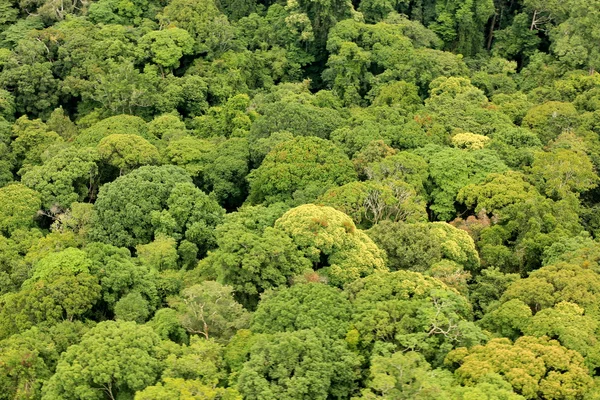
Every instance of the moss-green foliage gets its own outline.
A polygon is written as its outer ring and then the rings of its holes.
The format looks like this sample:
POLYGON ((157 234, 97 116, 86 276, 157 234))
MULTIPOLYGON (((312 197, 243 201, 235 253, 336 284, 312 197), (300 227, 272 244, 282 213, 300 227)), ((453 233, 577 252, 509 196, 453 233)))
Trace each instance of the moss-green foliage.
POLYGON ((249 200, 256 204, 264 201, 270 203, 281 201, 291 201, 298 197, 303 201, 309 201, 313 199, 325 189, 332 186, 339 186, 357 179, 355 170, 346 155, 330 142, 321 139, 310 137, 299 137, 290 141, 281 143, 273 148, 267 155, 259 167, 248 175, 250 186, 249 200))
POLYGON ((0 0, 0 400, 589 400, 600 399, 600 123, 600 0, 68 0, 0 0))

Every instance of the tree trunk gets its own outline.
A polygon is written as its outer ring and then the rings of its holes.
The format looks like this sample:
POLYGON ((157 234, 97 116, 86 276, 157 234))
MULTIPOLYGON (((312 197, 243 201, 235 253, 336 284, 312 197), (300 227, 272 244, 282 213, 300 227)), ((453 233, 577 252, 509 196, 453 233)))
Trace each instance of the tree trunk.
POLYGON ((489 51, 491 47, 494 34, 494 32, 496 21, 498 15, 497 10, 496 10, 492 19, 492 22, 490 28, 489 37, 488 35, 487 50, 489 51))

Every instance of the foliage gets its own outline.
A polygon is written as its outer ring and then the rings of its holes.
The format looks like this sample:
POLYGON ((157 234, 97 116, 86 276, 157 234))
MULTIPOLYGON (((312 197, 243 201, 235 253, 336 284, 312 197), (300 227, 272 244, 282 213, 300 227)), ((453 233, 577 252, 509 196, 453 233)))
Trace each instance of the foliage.
POLYGON ((271 203, 282 201, 290 201, 301 196, 305 196, 309 199, 316 197, 312 192, 318 193, 329 186, 338 186, 356 180, 356 174, 350 161, 339 149, 332 144, 322 139, 310 137, 299 137, 290 141, 281 143, 273 148, 267 155, 259 167, 248 175, 250 186, 250 200, 256 204, 264 201, 271 203))
POLYGON ((329 336, 341 338, 345 336, 348 330, 351 310, 350 304, 340 290, 320 283, 309 282, 296 284, 288 288, 282 288, 265 292, 262 296, 259 305, 252 318, 251 331, 260 333, 292 332, 307 329, 316 328, 321 330, 329 336))
POLYGON ((353 325, 357 332, 359 342, 364 346, 373 345, 374 342, 380 341, 392 344, 394 349, 405 351, 412 350, 419 351, 428 359, 439 365, 446 353, 456 346, 465 345, 470 346, 481 342, 484 338, 483 333, 471 323, 471 309, 468 300, 438 280, 415 272, 398 271, 389 273, 380 272, 347 285, 346 291, 354 308, 353 325))
POLYGON ((172 306, 180 309, 181 324, 189 333, 201 335, 207 339, 212 338, 219 340, 226 341, 238 330, 246 327, 249 319, 248 313, 232 298, 232 288, 215 282, 207 281, 200 284, 184 289, 181 294, 181 299, 172 301, 172 306))
POLYGON ((149 242, 153 236, 152 211, 160 211, 166 206, 171 192, 178 183, 184 183, 192 181, 188 175, 180 168, 173 166, 152 167, 148 166, 137 169, 129 174, 119 177, 113 182, 102 186, 95 205, 94 230, 89 234, 94 238, 118 246, 132 246, 149 242))
POLYGON ((44 388, 44 399, 74 398, 84 396, 94 399, 111 398, 125 394, 133 395, 137 391, 155 383, 158 374, 160 370, 160 362, 155 358, 160 339, 149 327, 139 326, 134 322, 121 322, 107 321, 98 324, 83 336, 81 342, 68 348, 58 362, 55 373, 44 388))
POLYGON ((523 336, 513 344, 507 339, 494 339, 484 346, 476 346, 470 350, 462 348, 455 350, 447 356, 446 362, 461 365, 454 373, 462 384, 472 385, 486 378, 487 374, 498 374, 505 380, 511 384, 515 391, 528 399, 533 399, 541 397, 549 399, 573 398, 580 397, 593 385, 593 381, 585 369, 582 356, 574 351, 565 349, 557 342, 544 337, 539 339, 527 336, 523 336))
POLYGON ((339 286, 370 274, 376 271, 386 270, 382 252, 363 231, 357 229, 351 219, 345 214, 330 207, 310 205, 303 205, 290 210, 275 222, 275 229, 280 230, 290 236, 296 246, 313 265, 313 269, 318 270, 326 276, 331 284, 339 286))
POLYGON ((0 0, 0 399, 131 400, 161 399, 470 400, 600 400, 600 49, 600 0, 18 0, 0 0))

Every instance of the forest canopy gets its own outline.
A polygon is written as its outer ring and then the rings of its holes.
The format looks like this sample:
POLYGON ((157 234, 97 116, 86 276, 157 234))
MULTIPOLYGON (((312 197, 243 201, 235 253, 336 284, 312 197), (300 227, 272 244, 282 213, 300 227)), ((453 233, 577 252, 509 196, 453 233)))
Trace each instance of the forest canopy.
POLYGON ((0 0, 0 400, 595 400, 600 393, 600 0, 353 0, 0 0))

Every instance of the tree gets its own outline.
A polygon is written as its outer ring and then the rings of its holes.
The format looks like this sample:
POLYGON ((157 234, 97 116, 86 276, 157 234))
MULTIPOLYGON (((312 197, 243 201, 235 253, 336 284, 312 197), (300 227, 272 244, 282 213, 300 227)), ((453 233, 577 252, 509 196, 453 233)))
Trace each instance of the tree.
POLYGON ((114 321, 106 321, 98 324, 84 335, 80 343, 70 347, 60 356, 55 373, 44 386, 42 399, 47 400, 84 397, 91 399, 115 399, 125 395, 132 396, 135 392, 155 383, 161 368, 161 362, 156 358, 160 339, 149 327, 138 325, 134 322, 114 321))
POLYGON ((563 198, 567 196, 571 193, 580 193, 595 188, 600 180, 588 156, 581 153, 559 148, 549 152, 538 152, 535 157, 531 169, 532 176, 538 183, 540 190, 550 197, 555 198, 563 198))
POLYGON ((22 168, 28 169, 33 166, 42 164, 42 155, 46 153, 52 146, 60 145, 62 139, 56 132, 48 131, 47 126, 38 119, 34 120, 29 120, 27 116, 23 116, 16 120, 12 128, 12 133, 13 139, 10 145, 11 154, 17 162, 14 166, 18 172, 22 168))
POLYGON ((530 307, 533 313, 549 308, 563 301, 571 302, 583 308, 588 315, 597 315, 600 311, 600 304, 597 299, 600 292, 600 276, 592 270, 571 264, 563 263, 546 266, 532 272, 527 278, 516 281, 509 286, 502 297, 502 302, 517 298, 530 307))
POLYGON ((15 99, 15 106, 18 113, 38 116, 48 116, 52 110, 56 108, 59 98, 58 94, 59 80, 55 78, 52 72, 52 63, 47 61, 45 62, 32 62, 19 65, 18 63, 4 70, 0 77, 0 84, 5 89, 10 91, 13 95, 15 99))
POLYGON ((113 116, 97 121, 79 134, 75 140, 75 144, 82 146, 95 147, 99 144, 102 139, 113 134, 118 134, 137 135, 151 142, 156 139, 149 133, 147 123, 141 118, 136 116, 123 114, 113 116))
POLYGON ((42 206, 49 211, 54 209, 65 210, 70 207, 73 202, 80 202, 86 199, 94 199, 97 189, 99 172, 97 163, 99 159, 98 153, 93 148, 85 148, 79 149, 72 147, 68 147, 46 161, 43 165, 32 167, 22 177, 23 184, 39 192, 42 196, 42 206))
POLYGON ((261 296, 261 300, 252 318, 251 331, 259 333, 291 332, 307 329, 316 328, 322 330, 328 337, 337 338, 343 338, 349 329, 349 325, 351 309, 350 304, 341 291, 321 283, 310 282, 295 284, 288 288, 281 288, 267 291, 261 296))
POLYGON ((151 214, 156 233, 168 235, 179 240, 184 238, 197 246, 200 250, 200 256, 205 255, 207 250, 211 249, 215 246, 214 229, 218 224, 222 222, 225 211, 217 202, 214 195, 207 195, 190 183, 179 183, 173 188, 167 201, 167 208, 160 212, 154 210, 151 214))
POLYGON ((118 178, 113 182, 105 184, 100 188, 95 207, 95 214, 93 220, 93 228, 90 234, 91 238, 100 241, 119 246, 131 247, 151 241, 153 235, 152 216, 152 211, 160 211, 165 208, 171 192, 178 183, 192 182, 189 176, 183 169, 170 165, 158 167, 152 166, 142 167, 118 178))
POLYGON ((539 312, 528 321, 524 326, 523 331, 525 335, 539 337, 545 336, 555 338, 560 342, 560 344, 568 349, 576 351, 584 357, 586 366, 589 368, 591 375, 598 366, 600 362, 600 344, 598 340, 599 327, 597 321, 591 315, 584 315, 584 310, 575 304, 567 302, 560 302, 552 308, 545 309, 539 312))
POLYGON ((250 190, 249 200, 255 204, 262 202, 271 203, 279 201, 290 201, 301 196, 305 196, 309 199, 316 197, 313 192, 317 193, 331 186, 344 184, 358 179, 350 161, 342 151, 328 141, 312 137, 297 137, 290 141, 281 143, 271 150, 259 167, 248 175, 250 190))
POLYGON ((424 272, 443 260, 448 260, 458 264, 468 271, 477 272, 480 267, 479 257, 472 238, 464 231, 442 222, 428 223, 392 223, 385 221, 376 225, 368 231, 369 235, 379 247, 387 253, 388 267, 393 270, 407 269, 418 272, 424 272))
POLYGON ((41 206, 41 197, 39 193, 26 187, 21 184, 11 184, 0 188, 0 233, 9 236, 14 231, 18 229, 25 229, 33 227, 35 223, 34 219, 41 206))
POLYGON ((496 109, 489 107, 489 102, 483 91, 476 87, 469 79, 455 76, 447 77, 443 76, 433 80, 429 86, 430 96, 425 102, 425 108, 418 114, 426 120, 431 118, 431 122, 424 124, 432 134, 437 129, 443 128, 446 133, 451 135, 461 132, 467 132, 487 136, 499 131, 513 126, 509 117, 496 109))
POLYGON ((551 101, 543 104, 531 107, 523 119, 522 125, 530 129, 537 134, 542 143, 546 144, 552 140, 556 139, 563 131, 573 129, 578 123, 579 118, 577 109, 570 103, 551 101))
POLYGON ((145 50, 154 63, 158 64, 161 68, 172 69, 179 67, 180 59, 185 55, 192 54, 194 43, 193 39, 186 30, 176 27, 172 27, 167 29, 157 31, 153 31, 146 34, 141 38, 140 43, 141 47, 145 50))
POLYGON ((351 219, 345 214, 330 207, 305 204, 288 211, 275 222, 274 228, 290 236, 295 245, 313 265, 313 269, 326 276, 329 282, 335 286, 342 286, 347 283, 375 272, 387 270, 384 260, 384 254, 363 231, 357 229, 351 219))
MULTIPOLYGON (((487 149, 495 150, 503 161, 510 167, 515 168, 519 168, 530 165, 533 161, 534 153, 542 148, 542 143, 539 137, 527 128, 516 128, 502 129, 493 134, 493 139, 487 149)), ((522 106, 515 106, 520 109, 522 106)))
POLYGON ((267 138, 277 132, 289 132, 296 136, 311 136, 328 139, 334 131, 345 123, 342 113, 334 108, 319 106, 313 96, 306 93, 301 93, 302 97, 289 95, 277 100, 258 105, 257 110, 260 114, 252 124, 250 132, 252 138, 267 138))
POLYGON ((89 11, 90 18, 94 23, 115 24, 141 24, 143 15, 147 12, 151 2, 137 0, 137 1, 125 4, 112 0, 102 0, 90 6, 89 11))
POLYGON ((428 147, 421 150, 429 161, 430 190, 429 190, 432 201, 431 209, 437 217, 443 220, 449 220, 456 214, 455 201, 460 190, 465 186, 471 183, 481 183, 489 173, 501 173, 508 169, 494 152, 490 152, 486 149, 472 151, 450 148, 441 149, 427 156, 428 147))
POLYGON ((258 295, 267 289, 287 284, 291 278, 310 269, 310 261, 306 259, 290 237, 283 232, 272 227, 275 221, 286 209, 274 205, 268 208, 263 206, 253 207, 245 207, 240 212, 229 214, 223 224, 217 227, 216 234, 218 249, 209 253, 208 257, 201 261, 199 268, 204 269, 209 276, 213 276, 223 283, 233 286, 237 297, 245 306, 255 307, 258 300, 258 295))
POLYGON ((162 374, 163 380, 176 378, 182 378, 188 380, 192 379, 197 381, 208 387, 214 388, 224 381, 227 375, 225 363, 223 357, 224 347, 212 339, 208 339, 197 336, 190 336, 190 345, 183 345, 180 347, 172 350, 165 360, 166 367, 162 374), (199 364, 198 360, 203 360, 199 364))
POLYGON ((460 400, 464 400, 473 398, 491 400, 496 399, 521 400, 525 398, 514 393, 510 384, 495 377, 481 382, 471 387, 457 386, 450 372, 443 369, 432 369, 423 356, 416 352, 396 352, 391 354, 373 356, 371 360, 369 387, 363 390, 361 399, 368 400, 380 399, 391 400, 426 400, 440 398, 448 398, 460 400))
POLYGON ((568 350, 555 341, 545 337, 539 338, 525 336, 520 338, 513 344, 507 339, 493 339, 484 346, 480 345, 468 350, 464 348, 456 349, 447 356, 446 363, 461 365, 455 370, 455 374, 461 384, 472 385, 485 379, 491 374, 498 374, 505 380, 510 383, 515 391, 527 399, 545 398, 549 399, 580 398, 593 386, 593 381, 587 372, 581 355, 573 350, 568 350))
POLYGON ((480 317, 486 314, 490 310, 494 309, 499 302, 505 290, 514 282, 520 279, 519 274, 505 274, 500 272, 499 268, 490 267, 481 270, 481 274, 475 277, 475 281, 471 288, 470 298, 475 310, 475 315, 480 317))
POLYGON ((105 162, 119 169, 121 175, 143 165, 150 165, 158 163, 159 155, 157 148, 140 136, 132 134, 112 134, 105 137, 99 142, 97 147, 100 158, 105 162))
POLYGON ((579 235, 583 228, 580 224, 579 215, 580 204, 574 196, 569 196, 557 202, 539 195, 527 196, 521 201, 506 206, 501 213, 502 217, 494 224, 481 231, 478 243, 484 265, 501 265, 503 272, 530 271, 540 267, 541 256, 545 249, 557 241, 569 236, 573 237, 579 235))
POLYGON ((0 356, 0 387, 3 392, 2 397, 23 400, 33 398, 40 398, 43 383, 52 375, 51 368, 51 361, 57 356, 54 343, 48 335, 35 328, 21 335, 15 335, 0 342, 3 350, 0 356))
POLYGON ((149 134, 164 141, 171 142, 171 140, 186 137, 188 133, 185 123, 181 120, 179 116, 174 114, 163 114, 156 117, 147 124, 149 134))
POLYGON ((115 320, 132 321, 139 323, 144 323, 150 314, 149 305, 148 303, 140 293, 136 292, 131 292, 124 296, 116 303, 114 308, 115 314, 115 320))
POLYGON ((445 354, 462 343, 467 346, 480 343, 484 337, 482 332, 471 322, 471 309, 467 299, 434 278, 424 276, 418 273, 406 271, 379 272, 348 284, 345 289, 353 306, 354 312, 352 321, 356 332, 356 341, 359 345, 372 348, 373 344, 378 341, 390 343, 393 349, 405 351, 412 350, 418 351, 436 365, 440 365, 445 354))
POLYGON ((213 338, 217 340, 226 342, 237 330, 245 328, 249 322, 249 315, 240 304, 235 301, 232 295, 233 287, 225 286, 213 281, 207 281, 183 290, 180 299, 173 301, 172 306, 179 309, 181 324, 189 333, 200 335, 206 339, 213 338))
POLYGON ((423 221, 427 219, 424 201, 417 196, 415 190, 407 183, 400 181, 386 182, 352 182, 337 188, 332 188, 320 197, 318 203, 332 207, 352 217, 355 224, 362 228, 367 228, 383 220, 400 221, 409 223, 423 221))
POLYGON ((594 1, 590 2, 584 2, 573 0, 564 4, 565 10, 567 10, 568 18, 551 31, 550 35, 553 40, 553 50, 556 55, 568 65, 575 68, 580 67, 587 68, 591 74, 600 68, 600 55, 595 47, 591 44, 598 40, 597 23, 595 18, 598 4, 594 1))
POLYGON ((470 1, 464 2, 456 1, 436 3, 436 20, 428 26, 443 39, 447 48, 465 55, 473 55, 481 51, 484 44, 484 29, 489 18, 495 13, 493 0, 486 0, 484 1, 470 1))
POLYGON ((159 233, 151 243, 136 246, 137 260, 150 269, 161 271, 168 269, 176 269, 177 267, 179 256, 177 252, 176 243, 175 239, 166 235, 159 233))
POLYGON ((141 294, 143 298, 147 303, 148 308, 151 312, 158 306, 160 301, 157 286, 158 277, 156 272, 145 264, 137 262, 131 255, 130 251, 125 248, 120 248, 107 244, 95 242, 88 243, 84 249, 88 258, 91 262, 90 270, 92 274, 98 278, 101 288, 101 304, 97 305, 97 309, 102 313, 113 312, 116 305, 120 299, 131 293, 141 294))
POLYGON ((405 151, 391 155, 380 160, 376 160, 368 164, 365 168, 365 174, 369 179, 378 181, 393 180, 400 180, 411 184, 419 195, 427 195, 424 186, 429 176, 429 167, 426 160, 422 157, 410 152, 405 151))
POLYGON ((250 155, 248 141, 244 138, 232 138, 223 142, 216 147, 209 158, 210 162, 206 167, 202 186, 206 192, 213 193, 216 197, 220 204, 229 209, 237 207, 243 203, 247 195, 247 184, 246 179, 248 175, 250 155))
POLYGON ((135 400, 241 400, 242 396, 234 389, 228 388, 215 388, 203 384, 197 380, 186 380, 179 378, 165 378, 163 383, 159 383, 154 386, 148 386, 143 390, 136 393, 135 400))
POLYGON ((490 138, 486 136, 482 135, 473 134, 469 132, 459 133, 453 136, 451 139, 452 144, 456 147, 459 148, 475 150, 479 150, 484 148, 490 140, 490 138))
POLYGON ((2 296, 2 307, 0 311, 0 337, 6 337, 13 333, 18 333, 37 325, 53 325, 64 320, 71 321, 84 315, 90 311, 99 298, 101 288, 96 277, 90 274, 90 262, 83 251, 73 248, 69 248, 62 251, 50 254, 40 260, 36 265, 29 279, 24 282, 20 291, 2 296))
POLYGON ((182 137, 176 137, 169 141, 166 147, 163 151, 166 159, 170 163, 176 165, 186 170, 194 180, 201 184, 205 179, 205 171, 209 170, 213 159, 212 155, 218 144, 210 140, 197 138, 190 136, 184 136, 182 137))
POLYGON ((313 399, 340 398, 347 398, 356 387, 357 376, 355 368, 359 365, 359 358, 345 347, 344 342, 327 339, 319 330, 302 330, 294 332, 286 332, 261 336, 251 348, 249 360, 245 363, 239 375, 237 387, 245 399, 254 400, 268 398, 275 398, 283 400, 309 398, 313 399))
MULTIPOLYGON (((192 2, 188 0, 176 0, 163 9, 158 18, 165 26, 170 25, 187 32, 196 42, 194 48, 195 53, 208 53, 212 56, 214 55, 210 53, 218 49, 218 46, 212 45, 208 39, 211 35, 216 33, 223 34, 223 27, 219 27, 219 23, 220 13, 214 1, 208 1, 201 3, 192 2)), ((187 40, 182 41, 187 46, 187 40)), ((225 27, 229 28, 228 22, 225 27)))
POLYGON ((458 193, 457 200, 463 203, 478 213, 482 211, 492 215, 501 216, 502 210, 509 205, 520 203, 531 197, 538 195, 535 187, 526 181, 526 177, 522 173, 514 171, 508 171, 501 174, 494 173, 490 174, 480 184, 470 184, 462 188, 458 193))

